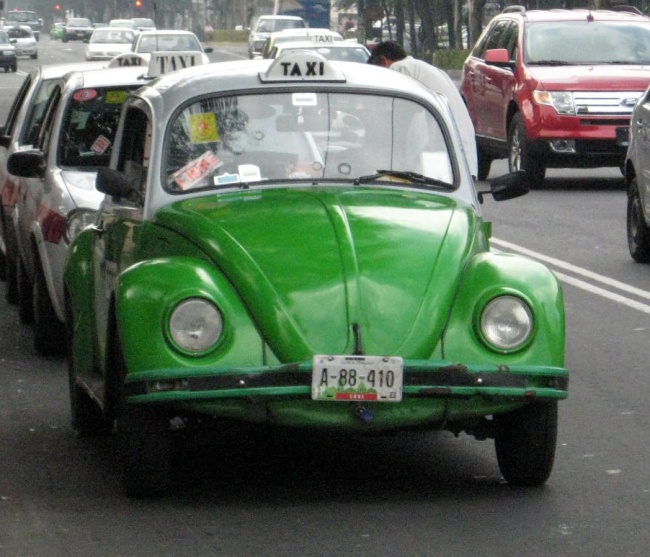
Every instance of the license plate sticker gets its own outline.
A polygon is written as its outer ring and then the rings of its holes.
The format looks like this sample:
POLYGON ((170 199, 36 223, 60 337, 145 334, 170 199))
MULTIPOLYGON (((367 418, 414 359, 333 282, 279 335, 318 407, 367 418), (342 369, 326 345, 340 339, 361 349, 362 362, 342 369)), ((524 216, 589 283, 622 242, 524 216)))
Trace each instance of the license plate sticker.
POLYGON ((399 402, 402 398, 403 372, 403 360, 399 357, 365 356, 323 355, 316 355, 313 360, 312 383, 312 400, 343 401, 354 401, 399 402))

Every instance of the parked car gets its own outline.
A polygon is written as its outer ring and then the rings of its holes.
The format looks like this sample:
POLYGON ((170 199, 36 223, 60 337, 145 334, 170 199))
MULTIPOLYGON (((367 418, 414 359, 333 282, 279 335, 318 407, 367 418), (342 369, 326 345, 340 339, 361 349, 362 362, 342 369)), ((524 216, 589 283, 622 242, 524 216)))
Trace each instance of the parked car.
POLYGON ((95 29, 88 43, 86 51, 86 60, 109 60, 122 53, 130 51, 136 36, 134 30, 123 28, 104 28, 95 29))
POLYGON ((312 28, 292 28, 270 33, 264 44, 263 48, 260 54, 254 57, 270 58, 271 52, 275 46, 288 42, 307 40, 313 40, 313 42, 324 46, 334 41, 342 41, 344 40, 340 33, 328 29, 312 28))
POLYGON ((0 29, 0 67, 4 68, 5 73, 10 72, 17 72, 17 63, 16 50, 14 44, 15 40, 10 39, 6 31, 0 29))
POLYGON ((261 55, 265 42, 271 33, 287 29, 306 28, 307 24, 301 17, 295 16, 269 15, 264 15, 259 17, 250 31, 248 41, 248 53, 250 58, 261 55))
POLYGON ((5 25, 28 25, 32 30, 36 41, 39 41, 43 24, 43 20, 33 11, 13 9, 5 12, 5 25))
POLYGON ((29 148, 14 151, 7 157, 7 170, 13 176, 18 177, 15 216, 17 285, 19 314, 22 322, 33 325, 35 351, 44 355, 62 353, 65 347, 62 287, 63 266, 68 246, 74 235, 92 216, 104 196, 93 187, 98 168, 108 165, 121 108, 129 92, 148 80, 141 68, 93 69, 65 74, 52 88, 43 119, 29 148))
POLYGON ((193 32, 182 30, 158 30, 154 31, 143 31, 138 34, 132 46, 131 51, 141 55, 147 60, 153 51, 178 52, 200 52, 202 55, 203 63, 208 63, 209 59, 207 53, 213 52, 213 47, 203 47, 201 43, 193 32))
POLYGON ((269 58, 276 58, 288 54, 308 50, 314 51, 321 55, 328 60, 333 60, 354 62, 361 63, 367 63, 370 56, 370 51, 363 45, 359 43, 344 41, 338 41, 325 44, 321 44, 310 41, 294 42, 287 42, 276 45, 271 52, 269 58))
POLYGON ((650 96, 650 87, 644 93, 636 105, 632 113, 630 133, 630 143, 627 153, 625 168, 625 172, 627 195, 627 208, 626 227, 628 247, 631 256, 637 263, 650 263, 650 96))
POLYGON ((17 26, 5 27, 5 30, 15 48, 16 56, 28 56, 29 58, 36 59, 38 58, 38 45, 31 27, 24 25, 17 26))
POLYGON ((17 196, 17 178, 7 172, 7 158, 12 152, 26 148, 36 141, 43 121, 51 94, 60 79, 69 72, 83 68, 101 67, 100 63, 87 63, 48 65, 35 69, 27 74, 10 107, 6 121, 0 128, 0 195, 2 202, 0 209, 0 259, 0 270, 4 270, 6 283, 5 294, 8 302, 14 304, 18 301, 17 271, 16 266, 17 255, 16 236, 14 224, 15 208, 17 196))
POLYGON ((65 42, 77 40, 84 42, 88 42, 95 29, 90 19, 84 18, 69 18, 66 22, 62 38, 62 42, 67 43, 65 42))
POLYGON ((520 6, 511 6, 494 18, 481 35, 465 63, 461 90, 476 129, 479 164, 479 180, 487 176, 493 159, 508 157, 510 170, 525 169, 536 186, 542 182, 547 168, 570 168, 614 166, 622 168, 625 158, 632 109, 650 81, 647 68, 650 63, 650 19, 637 13, 621 11, 580 9, 564 10, 527 10, 520 6))
MULTIPOLYGON (((489 225, 481 217, 480 202, 489 191, 477 193, 450 110, 444 100, 397 71, 387 80, 384 68, 330 61, 310 50, 273 60, 216 63, 171 73, 135 91, 124 104, 110 166, 98 171, 96 187, 106 195, 92 226, 81 231, 71 245, 64 276, 73 426, 81 434, 117 432, 125 492, 135 497, 159 494, 169 484, 172 458, 172 420, 176 429, 213 417, 302 428, 327 428, 355 434, 392 432, 423 427, 469 432, 480 439, 494 438, 501 473, 513 486, 544 484, 553 468, 559 401, 567 396, 568 371, 564 367, 564 314, 560 284, 550 269, 528 258, 489 250, 489 225)), ((498 201, 527 193, 524 172, 493 180, 490 192, 498 201)))

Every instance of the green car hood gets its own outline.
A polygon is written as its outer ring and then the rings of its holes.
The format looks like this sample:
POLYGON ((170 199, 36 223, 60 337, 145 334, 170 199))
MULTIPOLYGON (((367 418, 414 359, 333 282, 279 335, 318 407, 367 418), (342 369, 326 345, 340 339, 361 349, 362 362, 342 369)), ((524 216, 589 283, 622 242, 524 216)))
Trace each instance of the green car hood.
POLYGON ((314 354, 394 354, 412 358, 430 357, 442 334, 464 266, 474 251, 484 246, 486 242, 474 242, 479 236, 479 218, 472 207, 449 198, 429 193, 386 189, 311 188, 307 189, 274 189, 223 194, 180 201, 159 210, 153 221, 186 237, 203 250, 239 293, 269 346, 281 362, 307 360, 314 354))

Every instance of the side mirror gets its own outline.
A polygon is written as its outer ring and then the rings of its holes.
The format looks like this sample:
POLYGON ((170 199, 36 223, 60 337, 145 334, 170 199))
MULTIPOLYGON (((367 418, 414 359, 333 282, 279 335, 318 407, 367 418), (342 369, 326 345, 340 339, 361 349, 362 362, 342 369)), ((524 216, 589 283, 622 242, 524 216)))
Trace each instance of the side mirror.
POLYGON ((522 196, 526 194, 530 191, 530 181, 528 175, 525 171, 521 170, 516 172, 510 173, 495 179, 490 182, 490 191, 478 191, 479 202, 482 203, 485 195, 492 195, 495 201, 504 201, 522 196))
POLYGON ((212 53, 214 51, 213 47, 208 46, 208 47, 203 48, 203 51, 206 53, 212 53))
POLYGON ((110 168, 102 167, 97 172, 95 187, 100 192, 113 197, 117 200, 123 199, 131 200, 138 197, 138 182, 127 174, 110 168))
POLYGON ((485 52, 485 56, 484 61, 488 64, 500 67, 511 67, 512 65, 509 56, 508 50, 503 48, 499 48, 495 49, 490 49, 485 52))
POLYGON ((37 150, 26 150, 12 153, 7 159, 7 171, 12 175, 27 178, 39 178, 43 177, 45 173, 46 163, 44 152, 37 150))

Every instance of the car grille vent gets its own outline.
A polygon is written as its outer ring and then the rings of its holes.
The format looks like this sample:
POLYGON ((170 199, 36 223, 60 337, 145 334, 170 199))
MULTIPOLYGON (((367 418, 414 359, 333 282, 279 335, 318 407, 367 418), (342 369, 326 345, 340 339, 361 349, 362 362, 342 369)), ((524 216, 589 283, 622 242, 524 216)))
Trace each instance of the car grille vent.
POLYGON ((581 119, 580 124, 584 126, 628 126, 630 123, 630 118, 622 119, 619 118, 615 119, 593 119, 581 119))
POLYGON ((639 91, 625 92, 616 91, 618 92, 574 92, 574 103, 577 116, 609 115, 613 116, 622 115, 631 115, 633 109, 638 99, 643 93, 639 91))

